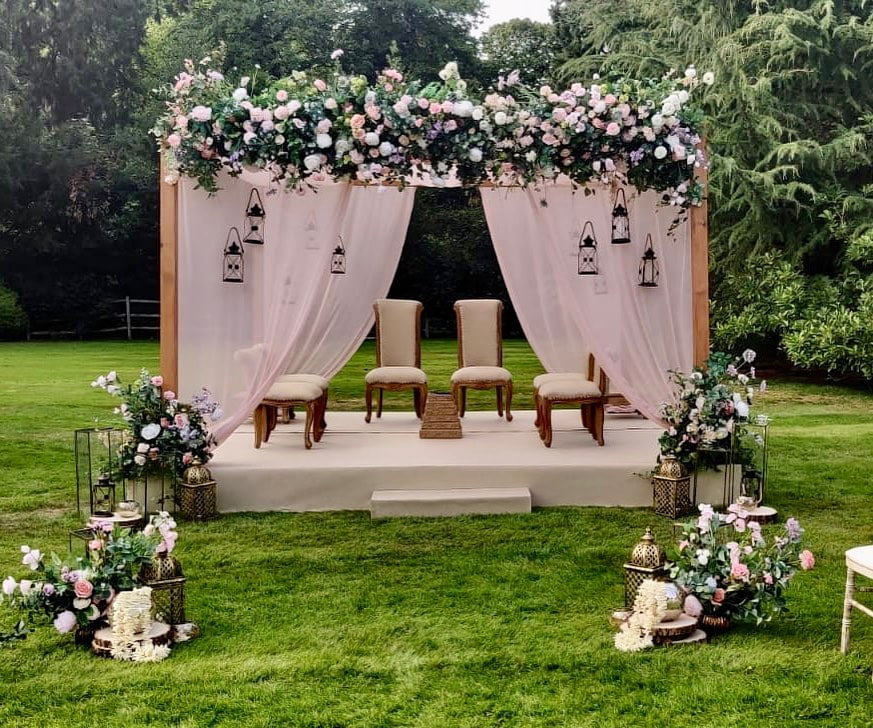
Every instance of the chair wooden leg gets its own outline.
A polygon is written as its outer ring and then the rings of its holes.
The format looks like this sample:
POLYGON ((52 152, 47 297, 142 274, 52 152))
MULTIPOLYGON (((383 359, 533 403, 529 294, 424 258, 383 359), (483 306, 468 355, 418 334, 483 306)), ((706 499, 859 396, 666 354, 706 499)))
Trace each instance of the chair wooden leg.
POLYGON ((287 414, 289 419, 292 420, 296 419, 296 414, 293 406, 287 408, 287 414))
POLYGON ((513 384, 511 381, 506 384, 506 393, 505 414, 507 422, 511 422, 513 418, 511 411, 512 400, 513 394, 513 384))
POLYGON ((458 401, 459 417, 464 417, 466 410, 466 402, 467 388, 464 386, 460 386, 458 391, 459 391, 458 401))
POLYGON ((381 387, 378 392, 377 415, 376 413, 377 418, 381 418, 383 409, 383 401, 384 391, 381 387))
POLYGON ((847 569, 847 573, 843 611, 840 650, 842 654, 846 654, 848 650, 849 644, 852 614, 852 602, 854 598, 855 584, 855 575, 852 569, 847 569))
POLYGON ((314 412, 315 406, 315 402, 308 402, 306 405, 306 418, 304 428, 304 443, 306 449, 312 449, 312 441, 310 435, 314 419, 316 413, 314 412))
POLYGON ((604 406, 603 402, 600 402, 592 407, 593 411, 592 414, 595 424, 595 438, 599 446, 604 446, 604 437, 603 433, 605 414, 604 406))
POLYGON ((421 397, 421 390, 417 387, 413 389, 413 398, 414 410, 416 417, 420 419, 422 418, 421 397))
POLYGON ((552 405, 551 401, 546 399, 542 401, 542 437, 543 443, 547 448, 551 447, 552 441, 552 405))
POLYGON ((542 410, 543 412, 543 403, 538 393, 537 393, 535 397, 536 418, 538 435, 539 435, 541 440, 544 438, 544 420, 542 410))
POLYGON ((269 442, 270 436, 276 425, 278 417, 278 411, 276 407, 264 405, 265 413, 265 425, 263 433, 263 442, 269 442))
POLYGON ((496 389, 496 396, 497 408, 498 416, 502 419, 504 414, 503 399, 503 387, 498 385, 495 389, 496 389))
POLYGON ((583 403, 580 406, 581 419, 583 428, 590 430, 589 420, 590 414, 590 410, 589 405, 583 403))
POLYGON ((256 449, 260 448, 263 441, 263 433, 266 426, 266 407, 263 405, 259 405, 255 410, 253 414, 254 432, 254 445, 256 449))
POLYGON ((539 398, 538 389, 535 388, 533 393, 535 408, 535 419, 534 426, 539 430, 541 424, 540 413, 540 406, 538 400, 539 398))
POLYGON ((368 383, 365 388, 365 395, 366 409, 365 422, 370 424, 372 413, 372 386, 368 383))
POLYGON ((312 430, 313 434, 313 440, 316 442, 320 442, 323 436, 325 430, 324 425, 324 413, 326 408, 327 400, 326 395, 324 394, 317 400, 315 400, 314 409, 314 418, 312 430))
POLYGON ((326 430, 327 426, 326 419, 326 411, 328 402, 329 390, 328 388, 325 388, 323 396, 323 402, 321 410, 322 415, 321 418, 321 427, 322 431, 326 430))
POLYGON ((426 383, 421 386, 421 404, 422 418, 426 407, 428 396, 428 388, 426 383))

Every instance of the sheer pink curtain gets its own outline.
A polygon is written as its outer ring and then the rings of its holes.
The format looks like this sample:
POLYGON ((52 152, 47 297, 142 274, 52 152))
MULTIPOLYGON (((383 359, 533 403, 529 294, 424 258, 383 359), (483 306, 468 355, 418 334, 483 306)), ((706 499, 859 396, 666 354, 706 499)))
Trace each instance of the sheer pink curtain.
MULTIPOLYGON (((414 199, 414 189, 356 187, 348 184, 324 184, 301 195, 259 187, 265 211, 265 246, 245 245, 245 279, 243 284, 222 282, 223 250, 229 227, 235 226, 243 233, 246 205, 252 185, 241 179, 222 178, 220 192, 211 198, 184 178, 179 184, 179 396, 186 397, 205 385, 221 403, 225 414, 213 431, 220 442, 248 417, 277 377, 289 370, 333 376, 358 348, 372 325, 372 301, 387 294, 402 248, 414 199), (341 235, 346 249, 346 275, 331 275, 329 262, 341 235)), ((251 182, 260 183, 263 177, 248 177, 251 182)))
POLYGON ((612 382, 612 391, 619 391, 649 419, 659 420, 659 403, 671 397, 668 369, 689 370, 693 362, 689 224, 681 224, 670 237, 668 231, 677 209, 658 206, 658 193, 627 190, 632 244, 614 245, 610 243, 613 194, 608 188, 591 186, 592 195, 558 182, 540 189, 482 188, 481 193, 491 236, 512 301, 529 342, 548 371, 585 371, 587 352, 593 353, 612 382), (592 221, 598 244, 598 276, 577 275, 578 240, 586 221, 592 221), (638 287, 638 270, 647 232, 651 234, 660 269, 660 280, 658 288, 638 287))

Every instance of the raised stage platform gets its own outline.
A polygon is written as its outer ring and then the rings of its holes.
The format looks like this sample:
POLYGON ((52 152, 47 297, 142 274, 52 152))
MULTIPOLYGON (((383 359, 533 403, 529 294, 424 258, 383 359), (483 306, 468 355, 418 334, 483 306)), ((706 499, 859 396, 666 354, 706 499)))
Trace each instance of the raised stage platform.
POLYGON ((656 459, 659 426, 633 415, 606 415, 604 447, 599 447, 582 427, 578 410, 558 410, 553 413, 554 437, 551 449, 543 446, 533 425, 534 411, 517 411, 511 424, 498 418, 495 412, 468 412, 463 421, 463 439, 419 439, 420 421, 411 413, 388 412, 367 426, 363 413, 327 412, 328 429, 322 441, 308 451, 304 449, 301 419, 279 425, 268 443, 255 451, 251 423, 243 424, 217 451, 210 467, 218 484, 219 511, 268 511, 369 510, 373 491, 394 490, 436 490, 474 488, 529 488, 532 506, 582 505, 650 507, 652 500, 651 480, 643 476, 651 471, 656 459))

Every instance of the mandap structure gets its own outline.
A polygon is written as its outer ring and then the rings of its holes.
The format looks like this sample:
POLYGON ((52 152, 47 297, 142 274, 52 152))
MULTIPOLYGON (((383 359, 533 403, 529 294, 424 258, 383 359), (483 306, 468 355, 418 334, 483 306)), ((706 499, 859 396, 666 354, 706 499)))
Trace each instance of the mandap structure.
POLYGON ((336 70, 321 77, 299 71, 276 81, 260 74, 229 80, 221 72, 189 64, 166 89, 167 109, 153 130, 161 149, 161 370, 166 382, 183 395, 206 385, 225 407, 214 434, 221 442, 249 415, 277 377, 289 370, 333 376, 356 350, 372 326, 372 301, 387 294, 401 252, 417 186, 478 186, 502 273, 526 337, 548 371, 580 371, 592 352, 618 391, 651 420, 659 419, 659 403, 670 395, 668 369, 686 370, 708 354, 708 256, 702 118, 692 99, 713 81, 689 67, 683 76, 650 81, 596 79, 561 90, 527 88, 513 73, 482 99, 470 97, 454 63, 447 64, 436 83, 409 82, 397 69, 386 69, 374 82, 336 70))

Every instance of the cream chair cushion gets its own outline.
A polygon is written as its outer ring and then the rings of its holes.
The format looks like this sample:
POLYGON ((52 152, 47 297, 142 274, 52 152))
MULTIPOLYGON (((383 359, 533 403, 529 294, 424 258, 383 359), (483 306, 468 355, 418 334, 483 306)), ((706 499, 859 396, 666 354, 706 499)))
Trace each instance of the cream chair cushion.
POLYGON ((498 336, 498 320, 501 304, 499 300, 487 299, 457 300, 461 331, 461 361, 464 367, 477 366, 498 366, 500 344, 498 336))
POLYGON ((270 388, 264 398, 265 400, 286 401, 300 401, 307 402, 319 399, 323 396, 323 389, 315 384, 304 382, 276 382, 270 388))
POLYGON ((289 374, 281 375, 276 381, 280 383, 293 382, 302 382, 314 384, 324 390, 329 387, 329 380, 326 378, 319 375, 311 374, 296 373, 294 374, 289 374))
POLYGON ((451 377, 451 382, 462 385, 471 382, 484 382, 507 383, 512 381, 512 375, 508 370, 502 367, 492 366, 467 366, 455 371, 451 377))
POLYGON ((596 398, 601 397, 601 393, 599 387, 593 382, 582 379, 578 380, 574 379, 560 379, 548 382, 540 387, 538 391, 540 397, 549 400, 596 398))
POLYGON ((397 366, 414 367, 416 363, 416 342, 419 336, 416 328, 418 324, 417 313, 420 305, 418 301, 394 299, 378 299, 376 303, 379 319, 378 335, 379 339, 380 362, 381 366, 397 366))
POLYGON ((381 366, 373 369, 366 373, 365 380, 367 384, 426 384, 427 377, 424 371, 418 368, 411 366, 381 366))
POLYGON ((570 380, 584 382, 588 381, 587 376, 577 372, 559 372, 557 373, 544 373, 534 378, 533 383, 534 388, 537 389, 550 382, 565 380, 570 380))

